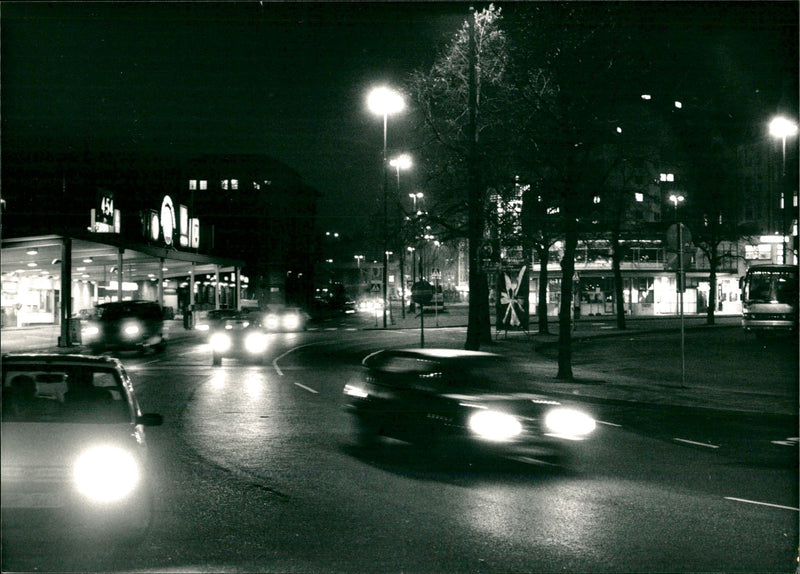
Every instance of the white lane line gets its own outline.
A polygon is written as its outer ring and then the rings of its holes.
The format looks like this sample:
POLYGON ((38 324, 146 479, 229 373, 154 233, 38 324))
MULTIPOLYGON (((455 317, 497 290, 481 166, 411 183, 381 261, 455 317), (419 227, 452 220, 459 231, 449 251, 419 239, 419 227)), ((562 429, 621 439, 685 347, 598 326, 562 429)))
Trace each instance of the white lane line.
POLYGON ((614 427, 622 428, 622 425, 617 424, 609 422, 599 420, 595 421, 600 424, 601 424, 614 427))
POLYGON ((299 383, 295 382, 294 384, 299 387, 314 394, 318 394, 318 391, 315 390, 309 387, 299 383))
POLYGON ((272 362, 272 364, 279 376, 283 376, 283 372, 278 365, 278 361, 289 354, 293 352, 302 348, 314 345, 329 345, 334 343, 329 342, 327 343, 310 343, 291 348, 282 354, 275 358, 272 362))
POLYGON ((706 443, 702 443, 680 438, 674 438, 673 440, 681 442, 698 446, 701 446, 714 449, 721 448, 717 445, 715 445, 706 443))
POLYGON ((763 502, 744 499, 733 497, 722 497, 728 500, 734 501, 751 504, 766 506, 770 507, 783 509, 796 511, 800 511, 800 508, 792 507, 763 502))

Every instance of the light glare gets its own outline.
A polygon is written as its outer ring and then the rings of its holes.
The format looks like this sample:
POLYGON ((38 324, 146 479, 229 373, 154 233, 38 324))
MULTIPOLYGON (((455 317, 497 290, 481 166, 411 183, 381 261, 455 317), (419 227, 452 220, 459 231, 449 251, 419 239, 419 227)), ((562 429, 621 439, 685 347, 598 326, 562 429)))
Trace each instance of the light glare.
POLYGON ((119 500, 131 493, 138 483, 140 478, 140 470, 136 460, 131 453, 118 447, 110 446, 97 446, 83 453, 76 461, 73 475, 75 483, 80 493, 98 502, 111 502, 119 500))

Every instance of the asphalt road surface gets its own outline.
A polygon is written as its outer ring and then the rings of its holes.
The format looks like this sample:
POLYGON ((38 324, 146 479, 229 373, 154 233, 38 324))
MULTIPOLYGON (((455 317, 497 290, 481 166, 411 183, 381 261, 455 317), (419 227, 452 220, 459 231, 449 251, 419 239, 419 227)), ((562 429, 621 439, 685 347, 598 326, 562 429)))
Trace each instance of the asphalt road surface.
MULTIPOLYGON (((415 345, 416 331, 320 331, 274 336, 267 364, 256 366, 229 361, 212 368, 210 350, 198 342, 176 343, 163 356, 123 357, 145 410, 163 413, 165 425, 147 430, 160 486, 154 530, 135 550, 69 544, 2 546, 2 570, 346 572, 651 571, 795 571, 798 545, 797 434, 787 418, 625 404, 589 404, 601 422, 595 438, 569 467, 439 460, 404 443, 392 442, 373 452, 355 446, 347 414, 342 409, 342 386, 358 374, 360 358, 379 348, 415 345)), ((773 356, 728 356, 723 335, 690 342, 707 350, 703 368, 725 370, 775 367, 773 356)), ((464 328, 426 332, 426 346, 460 347, 464 339, 464 328)), ((593 354, 576 356, 579 362, 609 357, 615 342, 593 341, 593 354)))

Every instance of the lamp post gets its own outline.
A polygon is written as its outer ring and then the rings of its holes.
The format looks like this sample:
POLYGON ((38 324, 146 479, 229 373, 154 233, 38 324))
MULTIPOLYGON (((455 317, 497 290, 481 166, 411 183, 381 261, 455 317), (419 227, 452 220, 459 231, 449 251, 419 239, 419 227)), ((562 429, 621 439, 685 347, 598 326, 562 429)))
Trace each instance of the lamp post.
POLYGON ((685 387, 685 340, 684 317, 684 302, 683 295, 685 287, 685 281, 683 263, 683 252, 684 248, 683 241, 683 225, 678 219, 678 204, 684 201, 684 196, 677 194, 671 194, 669 200, 673 203, 675 212, 675 218, 677 229, 678 257, 678 278, 676 283, 678 292, 681 333, 681 341, 680 345, 681 351, 681 387, 685 387))
POLYGON ((368 107, 374 113, 383 117, 383 298, 384 302, 383 321, 383 327, 387 328, 385 306, 388 299, 388 268, 387 206, 388 184, 387 145, 387 133, 388 115, 402 111, 405 106, 404 100, 400 94, 386 87, 380 87, 372 90, 368 97, 368 107))
POLYGON ((786 186, 786 138, 797 134, 798 128, 797 124, 783 117, 780 116, 773 119, 769 125, 769 131, 772 136, 781 139, 782 145, 782 163, 780 183, 781 232, 782 254, 783 264, 787 263, 786 226, 786 200, 785 196, 786 186))
MULTIPOLYGON (((399 202, 400 190, 400 169, 409 169, 412 164, 411 157, 407 154, 401 154, 401 155, 389 161, 389 165, 395 168, 396 172, 397 192, 398 200, 399 202)), ((405 253, 401 246, 400 257, 400 285, 401 307, 402 318, 405 318, 405 299, 404 295, 405 291, 405 278, 404 274, 405 270, 405 253)))
POLYGON ((413 212, 416 216, 417 212, 417 199, 421 200, 424 196, 425 195, 421 192, 415 192, 417 193, 413 193, 409 194, 409 197, 412 198, 413 202, 413 212))

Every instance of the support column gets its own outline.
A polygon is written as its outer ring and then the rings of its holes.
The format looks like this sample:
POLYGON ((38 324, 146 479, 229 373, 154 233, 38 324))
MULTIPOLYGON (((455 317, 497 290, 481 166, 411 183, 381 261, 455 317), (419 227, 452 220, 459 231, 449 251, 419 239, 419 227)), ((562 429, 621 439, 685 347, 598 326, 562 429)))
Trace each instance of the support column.
POLYGON ((123 290, 122 286, 124 278, 123 267, 123 262, 124 248, 119 248, 118 254, 117 275, 117 281, 118 285, 117 294, 117 300, 122 302, 123 298, 123 290))
POLYGON ((60 313, 60 335, 58 339, 58 347, 70 347, 72 343, 70 329, 70 319, 72 314, 71 273, 72 242, 70 237, 62 237, 61 256, 61 290, 60 313))

